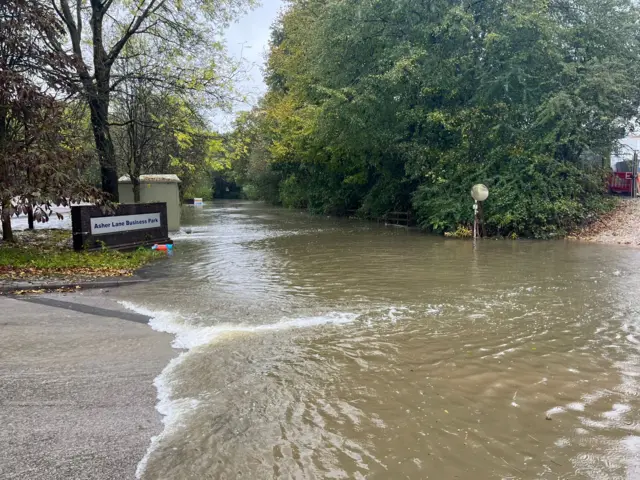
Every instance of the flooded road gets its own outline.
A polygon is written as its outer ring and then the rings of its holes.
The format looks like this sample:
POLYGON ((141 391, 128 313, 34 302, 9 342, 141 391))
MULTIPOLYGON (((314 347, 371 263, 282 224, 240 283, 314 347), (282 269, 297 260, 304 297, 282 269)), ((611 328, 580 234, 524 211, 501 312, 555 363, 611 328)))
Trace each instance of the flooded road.
POLYGON ((175 346, 186 349, 156 381, 166 429, 153 442, 137 473, 144 479, 531 479, 638 479, 640 470, 640 250, 563 242, 481 241, 475 250, 471 242, 448 240, 356 221, 320 218, 248 202, 226 202, 184 211, 182 232, 174 236, 177 251, 171 259, 153 265, 148 273, 159 280, 112 293, 128 307, 153 316, 152 327, 176 334, 175 346))

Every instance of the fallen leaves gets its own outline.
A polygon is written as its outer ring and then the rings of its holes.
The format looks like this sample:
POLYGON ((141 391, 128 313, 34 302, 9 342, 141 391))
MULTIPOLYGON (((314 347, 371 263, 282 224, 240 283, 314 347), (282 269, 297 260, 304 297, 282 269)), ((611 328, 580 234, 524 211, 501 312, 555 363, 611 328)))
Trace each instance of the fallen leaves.
POLYGON ((128 269, 108 267, 55 267, 51 268, 45 267, 16 267, 4 265, 0 265, 0 278, 15 281, 29 281, 35 279, 60 278, 71 277, 101 278, 112 277, 131 277, 134 273, 134 269, 128 269))
POLYGON ((14 295, 20 296, 33 295, 37 295, 49 292, 62 293, 71 293, 79 291, 82 287, 78 285, 74 287, 66 287, 51 289, 26 289, 16 290, 8 293, 14 295))
POLYGON ((640 231, 637 224, 640 220, 640 200, 636 199, 621 199, 617 207, 607 215, 595 221, 586 228, 579 232, 575 232, 569 239, 578 239, 592 242, 613 244, 630 245, 640 245, 640 231))
POLYGON ((137 269, 162 256, 148 248, 141 248, 132 251, 122 252, 107 249, 76 252, 72 249, 71 232, 67 230, 56 230, 52 229, 21 232, 17 236, 17 242, 13 244, 0 243, 0 284, 11 284, 20 289, 26 284, 25 292, 29 293, 29 287, 44 288, 52 282, 60 281, 66 284, 82 284, 95 279, 132 277, 137 269))

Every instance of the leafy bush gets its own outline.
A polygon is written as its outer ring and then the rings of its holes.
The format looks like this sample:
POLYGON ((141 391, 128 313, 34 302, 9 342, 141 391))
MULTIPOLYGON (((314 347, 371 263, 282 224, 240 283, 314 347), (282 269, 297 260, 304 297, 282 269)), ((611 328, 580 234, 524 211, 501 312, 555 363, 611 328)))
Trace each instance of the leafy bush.
POLYGON ((201 198, 205 201, 211 201, 213 198, 213 183, 207 174, 206 178, 191 186, 187 188, 184 192, 184 198, 201 198))
MULTIPOLYGON (((489 187, 490 197, 484 204, 484 213, 487 230, 490 235, 546 238, 564 234, 611 208, 611 200, 605 197, 605 184, 603 171, 596 169, 587 171, 569 162, 559 162, 549 157, 539 156, 531 158, 520 157, 498 162, 495 173, 485 184, 489 187)), ((461 224, 473 224, 473 201, 470 195, 471 186, 481 179, 476 178, 466 179, 462 175, 419 186, 414 199, 414 207, 420 219, 420 224, 423 228, 437 232, 449 231, 461 224)))

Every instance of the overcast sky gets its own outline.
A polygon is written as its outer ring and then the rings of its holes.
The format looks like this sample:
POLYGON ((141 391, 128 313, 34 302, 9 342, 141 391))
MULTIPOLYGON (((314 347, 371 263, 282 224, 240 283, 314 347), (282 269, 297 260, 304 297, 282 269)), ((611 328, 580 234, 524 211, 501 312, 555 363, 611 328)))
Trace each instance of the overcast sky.
MULTIPOLYGON (((268 49, 271 26, 277 18, 284 4, 284 0, 261 0, 261 6, 253 10, 244 16, 235 24, 231 25, 227 32, 226 39, 228 51, 236 59, 243 58, 247 66, 247 80, 241 82, 236 86, 242 93, 248 97, 248 104, 239 104, 235 110, 248 110, 265 91, 266 87, 263 80, 263 68, 268 49)), ((220 128, 228 127, 234 116, 221 115, 213 121, 220 128)))

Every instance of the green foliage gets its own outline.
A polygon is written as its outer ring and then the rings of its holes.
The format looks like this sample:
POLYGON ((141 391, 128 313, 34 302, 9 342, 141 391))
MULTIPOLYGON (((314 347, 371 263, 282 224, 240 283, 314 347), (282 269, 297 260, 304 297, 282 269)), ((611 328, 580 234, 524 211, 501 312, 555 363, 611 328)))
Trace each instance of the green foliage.
POLYGON ((268 145, 271 137, 266 119, 262 109, 258 107, 252 111, 240 113, 235 122, 235 129, 223 140, 223 151, 224 159, 228 167, 223 173, 232 181, 243 186, 244 195, 248 198, 256 200, 262 199, 274 204, 280 202, 279 185, 282 178, 281 173, 273 170, 268 145))
POLYGON ((473 235, 473 231, 469 228, 465 226, 461 225, 460 224, 454 232, 445 232, 445 236, 451 238, 458 238, 462 239, 471 238, 473 235))
MULTIPOLYGON (((238 181, 256 186, 255 178, 269 170, 279 177, 277 199, 284 205, 323 213, 342 214, 356 209, 364 216, 379 216, 390 211, 412 211, 423 229, 439 232, 451 231, 471 223, 473 213, 469 190, 475 182, 485 183, 492 192, 484 208, 488 233, 542 238, 562 234, 607 209, 601 158, 607 156, 639 110, 640 47, 636 29, 640 14, 633 0, 499 0, 417 3, 404 0, 353 2, 338 0, 294 0, 273 31, 267 76, 269 91, 257 109, 239 122, 234 134, 245 141, 235 143, 231 167, 242 171, 238 181)), ((258 187, 251 191, 261 197, 258 187)))
POLYGON ((213 200, 213 195, 214 193, 212 180, 210 176, 205 175, 201 180, 185 189, 183 196, 185 198, 201 198, 205 201, 209 201, 213 200))
MULTIPOLYGON (((548 157, 541 156, 533 158, 523 156, 497 160, 495 167, 499 174, 482 178, 492 194, 484 206, 486 226, 491 234, 507 236, 513 234, 522 237, 547 238, 551 236, 562 235, 609 209, 612 202, 601 194, 606 180, 601 170, 587 171, 569 162, 560 162, 548 157)), ((414 197, 414 205, 420 216, 422 228, 438 232, 448 231, 458 224, 469 225, 473 223, 473 213, 469 192, 473 184, 480 180, 470 172, 452 172, 451 178, 423 184, 418 188, 414 197)))
POLYGON ((280 198, 284 206, 294 208, 307 208, 308 204, 309 196, 305 190, 305 185, 299 182, 295 175, 292 175, 283 180, 280 186, 280 198))
POLYGON ((120 170, 129 175, 133 180, 143 174, 159 174, 174 173, 181 179, 180 190, 182 198, 201 197, 210 201, 213 194, 213 172, 229 168, 228 160, 224 157, 222 137, 216 133, 211 131, 204 116, 198 110, 193 101, 176 95, 152 89, 147 83, 135 81, 123 82, 123 91, 114 97, 113 117, 117 119, 119 125, 112 129, 116 154, 120 170))

